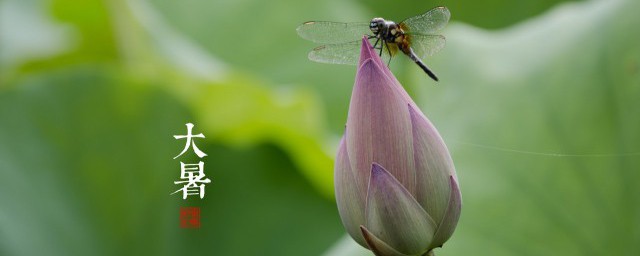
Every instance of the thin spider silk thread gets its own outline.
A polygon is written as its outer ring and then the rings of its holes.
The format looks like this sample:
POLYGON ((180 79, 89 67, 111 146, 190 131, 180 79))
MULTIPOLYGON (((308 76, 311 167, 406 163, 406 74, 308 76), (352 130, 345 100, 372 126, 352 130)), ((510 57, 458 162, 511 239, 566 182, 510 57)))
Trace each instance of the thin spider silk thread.
POLYGON ((521 150, 501 147, 495 146, 472 143, 468 142, 456 141, 452 141, 457 144, 471 146, 479 148, 488 149, 498 151, 521 154, 542 156, 555 157, 595 157, 593 158, 602 157, 621 157, 640 156, 640 152, 636 152, 615 154, 607 153, 609 154, 575 154, 553 153, 541 152, 521 150))

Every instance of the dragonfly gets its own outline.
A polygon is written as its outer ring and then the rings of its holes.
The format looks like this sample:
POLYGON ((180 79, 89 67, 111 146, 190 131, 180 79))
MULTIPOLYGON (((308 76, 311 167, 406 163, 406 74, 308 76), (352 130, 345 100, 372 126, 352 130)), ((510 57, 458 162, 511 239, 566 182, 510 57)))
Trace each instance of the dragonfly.
POLYGON ((445 27, 450 18, 450 11, 445 7, 436 7, 422 14, 408 18, 399 23, 381 18, 374 18, 369 22, 356 22, 350 23, 326 21, 313 21, 305 22, 296 29, 299 36, 315 43, 324 44, 313 49, 308 55, 309 59, 316 62, 334 64, 350 64, 355 66, 358 62, 361 37, 366 36, 372 43, 374 48, 379 49, 379 55, 390 64, 390 59, 400 51, 413 61, 433 80, 438 81, 437 77, 421 60, 441 50, 445 44, 445 37, 436 33, 445 27))

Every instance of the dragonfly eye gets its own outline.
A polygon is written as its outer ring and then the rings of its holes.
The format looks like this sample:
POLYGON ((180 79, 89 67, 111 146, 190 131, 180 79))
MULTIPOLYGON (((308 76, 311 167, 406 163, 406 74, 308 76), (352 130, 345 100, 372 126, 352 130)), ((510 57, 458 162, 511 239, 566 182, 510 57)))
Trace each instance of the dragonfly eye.
POLYGON ((370 28, 373 33, 376 34, 379 32, 380 26, 380 25, 384 23, 384 20, 381 18, 375 18, 371 20, 370 24, 370 28))
POLYGON ((371 31, 375 33, 379 32, 378 31, 378 29, 377 24, 373 23, 371 23, 370 26, 371 31))

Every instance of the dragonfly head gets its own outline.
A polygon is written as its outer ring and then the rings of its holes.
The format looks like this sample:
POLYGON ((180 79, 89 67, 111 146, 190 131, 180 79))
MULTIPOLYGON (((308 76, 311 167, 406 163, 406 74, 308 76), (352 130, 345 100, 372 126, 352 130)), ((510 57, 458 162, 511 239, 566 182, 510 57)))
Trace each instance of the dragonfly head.
POLYGON ((385 20, 382 18, 373 18, 370 23, 370 28, 372 32, 376 35, 380 32, 385 24, 385 20))

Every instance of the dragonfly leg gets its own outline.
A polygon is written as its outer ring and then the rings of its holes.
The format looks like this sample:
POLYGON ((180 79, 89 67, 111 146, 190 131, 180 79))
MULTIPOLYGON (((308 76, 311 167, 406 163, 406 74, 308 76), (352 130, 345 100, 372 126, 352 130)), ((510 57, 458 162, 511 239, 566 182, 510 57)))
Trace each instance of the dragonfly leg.
POLYGON ((389 59, 387 64, 388 68, 390 66, 391 56, 392 56, 391 53, 390 49, 388 45, 389 44, 385 42, 386 47, 389 55, 389 59))
POLYGON ((380 38, 377 38, 376 42, 374 43, 373 47, 375 50, 378 43, 380 40, 380 38))

